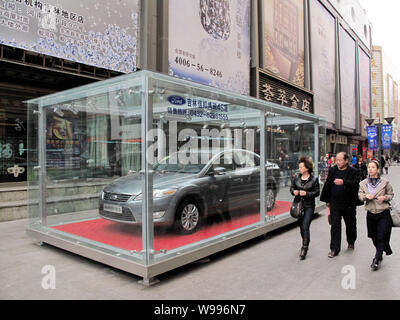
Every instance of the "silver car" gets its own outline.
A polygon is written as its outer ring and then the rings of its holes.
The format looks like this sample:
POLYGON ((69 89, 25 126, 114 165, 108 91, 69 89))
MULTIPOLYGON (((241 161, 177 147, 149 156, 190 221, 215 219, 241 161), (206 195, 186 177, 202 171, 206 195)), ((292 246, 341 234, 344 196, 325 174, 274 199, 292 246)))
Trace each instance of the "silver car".
MULTIPOLYGON (((259 205, 260 199, 260 157, 256 154, 247 150, 233 149, 221 151, 213 155, 205 154, 201 151, 195 151, 199 159, 211 159, 204 164, 182 164, 172 160, 177 153, 167 157, 154 166, 153 183, 153 220, 155 225, 164 225, 173 226, 176 231, 183 234, 194 233, 200 227, 200 220, 214 213, 228 212, 253 205, 259 205)), ((99 199, 99 212, 101 217, 114 221, 135 224, 142 224, 142 176, 139 172, 119 178, 105 187, 99 199)), ((271 210, 274 206, 279 187, 280 177, 280 169, 275 163, 267 162, 265 166, 266 174, 266 190, 265 194, 267 210, 271 210)))

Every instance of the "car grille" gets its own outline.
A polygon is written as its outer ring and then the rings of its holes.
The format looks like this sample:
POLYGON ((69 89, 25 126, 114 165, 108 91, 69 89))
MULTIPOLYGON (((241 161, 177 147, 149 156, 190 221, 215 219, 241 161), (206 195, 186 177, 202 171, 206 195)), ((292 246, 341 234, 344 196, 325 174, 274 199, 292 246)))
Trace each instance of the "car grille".
POLYGON ((103 195, 104 200, 119 202, 126 202, 130 199, 131 195, 124 194, 120 194, 114 193, 104 192, 104 197, 103 195))
POLYGON ((105 218, 108 218, 116 220, 131 222, 135 222, 136 221, 132 213, 129 208, 122 207, 122 214, 105 211, 104 210, 103 206, 100 206, 100 215, 105 218))

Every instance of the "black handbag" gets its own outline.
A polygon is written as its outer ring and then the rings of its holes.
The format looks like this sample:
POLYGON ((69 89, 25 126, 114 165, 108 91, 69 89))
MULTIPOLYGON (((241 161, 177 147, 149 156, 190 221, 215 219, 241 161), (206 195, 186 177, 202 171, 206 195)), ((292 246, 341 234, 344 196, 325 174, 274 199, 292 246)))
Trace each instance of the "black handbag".
POLYGON ((290 211, 290 215, 294 218, 299 219, 303 217, 304 215, 304 211, 303 200, 302 198, 298 201, 294 200, 291 206, 290 211))

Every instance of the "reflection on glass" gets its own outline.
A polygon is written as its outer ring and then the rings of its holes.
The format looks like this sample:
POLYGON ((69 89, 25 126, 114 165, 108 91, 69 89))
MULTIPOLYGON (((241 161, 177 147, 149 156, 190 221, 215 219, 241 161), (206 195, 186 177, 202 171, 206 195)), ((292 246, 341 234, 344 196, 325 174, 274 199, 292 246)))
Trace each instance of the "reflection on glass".
MULTIPOLYGON (((277 114, 272 112, 266 118, 266 143, 265 147, 267 160, 271 162, 276 163, 279 169, 279 177, 275 179, 278 183, 276 190, 276 202, 278 206, 285 208, 284 212, 287 213, 289 209, 284 206, 286 206, 292 202, 293 198, 290 192, 291 179, 298 174, 298 161, 302 156, 310 157, 314 163, 314 123, 311 122, 277 114)), ((269 221, 281 217, 272 210, 267 209, 267 215, 269 221)), ((265 193, 271 192, 269 187, 265 193)))
MULTIPOLYGON (((45 171, 41 171, 46 178, 38 189, 32 188, 30 198, 42 204, 39 208, 32 205, 30 210, 36 214, 41 225, 51 231, 86 241, 102 248, 138 258, 142 249, 142 235, 141 226, 129 226, 118 221, 131 221, 133 216, 129 208, 124 204, 131 198, 123 194, 105 194, 103 188, 122 176, 126 176, 141 170, 141 95, 138 87, 116 88, 109 87, 101 93, 74 99, 72 95, 66 100, 46 105, 41 111, 37 122, 43 121, 46 136, 42 140, 40 148, 44 157, 45 171), (99 213, 105 215, 109 220, 103 219, 99 213), (105 197, 107 204, 100 203, 105 197)), ((30 155, 33 160, 36 154, 32 148, 30 155)), ((31 186, 37 177, 32 176, 30 182, 31 186)), ((33 119, 31 128, 38 127, 33 119)), ((30 146, 35 147, 35 143, 31 142, 30 146)), ((32 175, 38 174, 33 170, 32 175)))

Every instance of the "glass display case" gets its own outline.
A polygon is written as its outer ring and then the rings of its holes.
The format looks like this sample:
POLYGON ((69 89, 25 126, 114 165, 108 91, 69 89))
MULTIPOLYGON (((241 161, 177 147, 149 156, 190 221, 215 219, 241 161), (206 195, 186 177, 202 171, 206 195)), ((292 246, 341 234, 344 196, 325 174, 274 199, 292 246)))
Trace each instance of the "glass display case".
POLYGON ((261 100, 152 72, 142 71, 131 74, 28 101, 29 132, 28 141, 29 225, 26 232, 38 240, 140 276, 144 284, 150 285, 158 275, 296 221, 288 215, 292 197, 289 191, 291 178, 297 172, 299 156, 307 156, 313 159, 317 175, 320 158, 324 156, 325 121, 320 117, 261 100))

